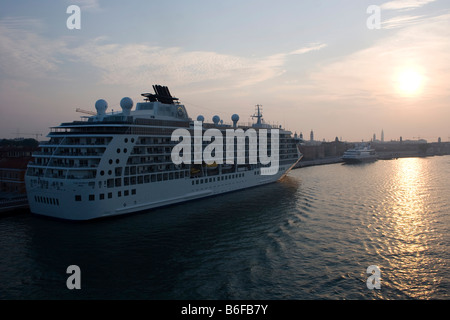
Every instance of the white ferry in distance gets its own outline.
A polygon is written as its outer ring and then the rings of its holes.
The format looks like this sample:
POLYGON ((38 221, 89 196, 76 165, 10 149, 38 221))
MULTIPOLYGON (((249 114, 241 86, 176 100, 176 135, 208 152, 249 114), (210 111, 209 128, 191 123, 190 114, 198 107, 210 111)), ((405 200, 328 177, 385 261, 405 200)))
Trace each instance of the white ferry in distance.
MULTIPOLYGON (((245 164, 236 161, 236 152, 234 163, 212 164, 176 164, 172 161, 171 152, 178 142, 171 139, 172 132, 180 127, 194 133, 194 121, 189 117, 185 106, 179 103, 177 98, 173 97, 166 86, 153 85, 155 93, 143 93, 144 101, 137 103, 134 111, 131 98, 123 98, 121 102, 122 112, 106 113, 107 103, 103 100, 98 100, 95 105, 97 112, 89 112, 92 116, 83 116, 81 121, 66 122, 50 129, 49 141, 41 143, 28 167, 25 179, 30 211, 36 214, 71 220, 84 220, 126 214, 237 190, 275 182, 285 176, 297 163, 302 157, 296 141, 287 130, 264 123, 259 105, 257 112, 254 116, 257 120, 255 124, 240 125, 238 114, 232 117, 233 124, 226 124, 217 116, 213 116, 213 123, 204 123, 202 115, 198 116, 197 121, 202 121, 202 131, 212 128, 220 130, 225 135, 225 130, 232 128, 253 129, 258 131, 266 128, 268 138, 272 130, 277 129, 279 136, 279 169, 272 175, 262 175, 260 170, 267 166, 260 163, 249 164, 249 139, 245 139, 245 164)), ((270 138, 266 146, 270 153, 270 138)), ((207 147, 204 141, 201 147, 207 147)))
POLYGON ((371 146, 363 143, 359 144, 358 143, 355 147, 344 152, 342 159, 347 163, 358 163, 376 161, 378 157, 377 156, 375 149, 371 148, 371 146))

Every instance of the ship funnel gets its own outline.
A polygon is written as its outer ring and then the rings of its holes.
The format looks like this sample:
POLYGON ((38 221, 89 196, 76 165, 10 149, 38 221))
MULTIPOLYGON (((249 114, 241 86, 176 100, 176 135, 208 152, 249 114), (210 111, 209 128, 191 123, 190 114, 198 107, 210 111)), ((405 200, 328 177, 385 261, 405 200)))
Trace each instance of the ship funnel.
POLYGON ((97 100, 95 104, 95 107, 97 111, 97 115, 101 116, 105 114, 108 107, 108 105, 106 101, 102 99, 98 100, 97 100))
POLYGON ((233 127, 236 128, 237 128, 237 123, 239 120, 239 115, 237 114, 233 114, 231 118, 231 119, 233 123, 233 127))
POLYGON ((127 116, 131 115, 130 114, 130 112, 133 106, 133 101, 132 99, 128 97, 125 97, 120 101, 120 105, 122 109, 123 114, 127 116))

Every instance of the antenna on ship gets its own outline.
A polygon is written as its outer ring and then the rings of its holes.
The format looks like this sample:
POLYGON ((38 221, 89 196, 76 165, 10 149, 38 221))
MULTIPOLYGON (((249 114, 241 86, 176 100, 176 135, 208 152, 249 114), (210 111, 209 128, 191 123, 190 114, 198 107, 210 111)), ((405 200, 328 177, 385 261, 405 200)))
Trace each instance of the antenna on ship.
POLYGON ((96 115, 98 114, 92 111, 85 110, 80 108, 76 108, 76 112, 87 114, 92 115, 96 115))
POLYGON ((258 118, 257 119, 256 125, 259 126, 262 124, 262 105, 257 104, 255 108, 255 114, 250 117, 254 118, 258 118))

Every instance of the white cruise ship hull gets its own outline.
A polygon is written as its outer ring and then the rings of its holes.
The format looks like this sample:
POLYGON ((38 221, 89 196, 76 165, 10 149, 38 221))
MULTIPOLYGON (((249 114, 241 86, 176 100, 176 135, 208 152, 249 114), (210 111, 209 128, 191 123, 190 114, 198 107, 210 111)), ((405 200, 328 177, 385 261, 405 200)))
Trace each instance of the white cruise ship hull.
POLYGON ((288 172, 293 166, 284 168, 274 175, 260 175, 257 170, 235 173, 224 174, 220 176, 214 176, 155 182, 108 190, 94 189, 80 182, 67 184, 65 188, 51 190, 39 187, 30 188, 28 194, 30 209, 35 214, 70 220, 88 220, 132 213, 188 201, 235 191, 275 182, 288 172), (76 201, 73 194, 79 194, 82 200, 76 201), (102 193, 104 198, 100 199, 102 193), (111 194, 110 199, 107 194, 111 194))

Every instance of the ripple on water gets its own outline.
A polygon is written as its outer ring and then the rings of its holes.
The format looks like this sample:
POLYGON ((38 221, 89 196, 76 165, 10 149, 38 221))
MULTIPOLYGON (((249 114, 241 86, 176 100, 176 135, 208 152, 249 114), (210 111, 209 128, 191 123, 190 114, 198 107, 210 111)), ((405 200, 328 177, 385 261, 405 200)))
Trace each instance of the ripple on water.
POLYGON ((74 298, 64 287, 67 264, 79 263, 82 267, 84 283, 81 298, 116 298, 153 299, 433 299, 449 299, 450 259, 448 251, 450 200, 450 173, 448 157, 435 157, 430 159, 417 158, 380 161, 362 166, 329 165, 296 169, 282 182, 207 199, 155 210, 133 216, 86 224, 67 224, 27 216, 0 219, 0 240, 3 245, 0 273, 6 281, 2 281, 2 292, 13 298, 74 298), (366 270, 369 265, 378 265, 381 271, 382 290, 368 290, 366 284, 366 270))

